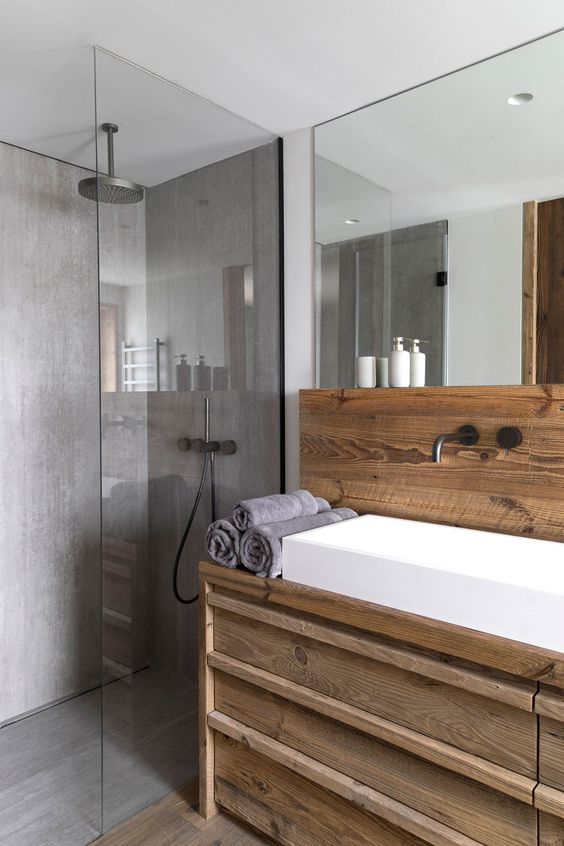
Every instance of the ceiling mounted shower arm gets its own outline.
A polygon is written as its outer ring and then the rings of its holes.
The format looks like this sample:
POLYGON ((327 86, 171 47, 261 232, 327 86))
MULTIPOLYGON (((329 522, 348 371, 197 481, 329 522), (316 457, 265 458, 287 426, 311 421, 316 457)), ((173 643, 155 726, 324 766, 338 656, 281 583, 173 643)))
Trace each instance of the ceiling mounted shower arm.
POLYGON ((115 124, 106 122, 101 125, 102 130, 107 134, 107 160, 108 176, 114 177, 115 173, 113 135, 118 132, 118 126, 115 124))
POLYGON ((144 197, 144 187, 129 180, 116 177, 114 169, 114 134, 118 132, 118 124, 106 122, 99 127, 107 134, 107 164, 108 174, 104 175, 98 171, 97 175, 80 180, 78 187, 79 194, 87 199, 103 203, 120 205, 140 202, 144 197))

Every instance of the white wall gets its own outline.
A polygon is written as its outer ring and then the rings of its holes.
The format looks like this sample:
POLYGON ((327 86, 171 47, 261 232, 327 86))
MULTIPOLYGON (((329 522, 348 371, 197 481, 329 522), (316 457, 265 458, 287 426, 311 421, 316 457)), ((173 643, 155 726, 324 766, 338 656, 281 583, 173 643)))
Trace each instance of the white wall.
POLYGON ((514 205, 504 208, 449 220, 449 276, 448 385, 521 384, 521 340, 522 218, 522 205, 514 205))
POLYGON ((306 129, 293 132, 284 137, 284 204, 285 276, 285 360, 286 490, 299 488, 299 409, 298 392, 300 388, 313 387, 315 382, 314 257, 314 179, 313 156, 313 129, 306 129))

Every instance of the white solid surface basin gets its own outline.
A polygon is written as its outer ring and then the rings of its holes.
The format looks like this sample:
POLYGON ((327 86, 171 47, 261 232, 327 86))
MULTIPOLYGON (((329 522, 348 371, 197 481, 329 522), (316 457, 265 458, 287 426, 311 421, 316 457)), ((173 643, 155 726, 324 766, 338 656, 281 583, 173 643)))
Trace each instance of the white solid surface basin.
POLYGON ((372 515, 367 515, 283 538, 282 577, 291 581, 557 651, 564 652, 564 547, 561 543, 372 515))

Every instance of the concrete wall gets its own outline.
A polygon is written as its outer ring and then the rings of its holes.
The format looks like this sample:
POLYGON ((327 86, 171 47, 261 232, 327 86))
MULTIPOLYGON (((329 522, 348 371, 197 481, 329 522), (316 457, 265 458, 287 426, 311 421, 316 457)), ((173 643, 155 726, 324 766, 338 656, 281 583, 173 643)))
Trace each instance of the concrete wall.
POLYGON ((522 309, 521 289, 522 267, 522 206, 517 205, 449 220, 449 324, 448 329, 449 385, 521 384, 521 331, 522 309))
POLYGON ((97 683, 100 675, 100 562, 98 315, 96 205, 78 196, 77 182, 85 173, 78 168, 0 143, 0 456, 1 511, 0 516, 0 723, 97 683))

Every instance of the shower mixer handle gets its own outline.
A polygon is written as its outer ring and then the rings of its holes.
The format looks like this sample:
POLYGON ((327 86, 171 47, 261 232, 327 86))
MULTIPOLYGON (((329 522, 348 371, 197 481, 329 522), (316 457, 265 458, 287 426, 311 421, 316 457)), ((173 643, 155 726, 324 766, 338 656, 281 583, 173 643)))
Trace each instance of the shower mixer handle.
POLYGON ((236 453, 237 449, 237 445, 236 441, 232 440, 227 440, 220 442, 220 453, 227 455, 232 455, 236 453))
POLYGON ((192 440, 192 448, 195 452, 208 453, 214 453, 220 451, 220 442, 213 440, 206 440, 199 438, 192 440))
POLYGON ((183 437, 178 439, 177 446, 180 451, 186 452, 191 450, 195 452, 204 453, 214 453, 218 452, 225 455, 234 455, 237 451, 237 443, 233 440, 218 441, 214 440, 207 441, 201 438, 193 439, 183 437))

